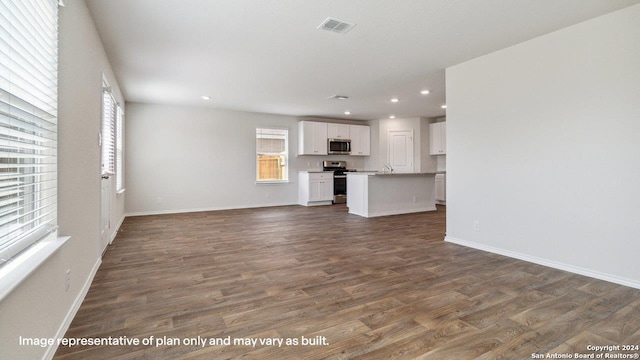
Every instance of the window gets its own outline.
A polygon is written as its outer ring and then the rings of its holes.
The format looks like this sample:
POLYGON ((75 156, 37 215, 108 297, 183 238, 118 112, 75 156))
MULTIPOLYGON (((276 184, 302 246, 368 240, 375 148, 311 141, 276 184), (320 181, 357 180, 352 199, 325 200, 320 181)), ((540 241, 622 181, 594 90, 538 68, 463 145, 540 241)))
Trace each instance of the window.
POLYGON ((57 28, 58 13, 57 0, 2 0, 0 4, 0 195, 0 264, 7 262, 17 254, 55 230, 57 221, 57 28))
POLYGON ((115 133, 116 111, 117 104, 111 89, 105 79, 103 79, 102 124, 101 142, 102 144, 102 159, 101 163, 102 167, 102 175, 110 176, 115 174, 115 133))
POLYGON ((102 130, 101 134, 102 148, 102 176, 109 176, 116 175, 116 189, 118 192, 122 191, 124 186, 123 177, 123 123, 124 114, 122 108, 115 99, 113 92, 111 88, 103 76, 102 123, 102 130))
POLYGON ((123 175, 124 177, 123 170, 123 117, 124 117, 122 109, 118 104, 117 109, 116 132, 116 190, 119 192, 124 190, 123 175))
POLYGON ((284 129, 262 128, 256 128, 256 135, 257 172, 257 182, 288 182, 288 130, 284 129))

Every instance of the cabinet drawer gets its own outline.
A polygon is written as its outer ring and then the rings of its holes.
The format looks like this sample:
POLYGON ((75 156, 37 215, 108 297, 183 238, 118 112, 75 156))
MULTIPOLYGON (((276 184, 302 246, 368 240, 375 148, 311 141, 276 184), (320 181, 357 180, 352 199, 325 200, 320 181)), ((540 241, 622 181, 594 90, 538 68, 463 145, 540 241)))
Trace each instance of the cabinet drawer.
POLYGON ((309 176, 310 180, 316 180, 331 179, 333 178, 333 174, 332 172, 328 172, 326 173, 310 173, 309 176))

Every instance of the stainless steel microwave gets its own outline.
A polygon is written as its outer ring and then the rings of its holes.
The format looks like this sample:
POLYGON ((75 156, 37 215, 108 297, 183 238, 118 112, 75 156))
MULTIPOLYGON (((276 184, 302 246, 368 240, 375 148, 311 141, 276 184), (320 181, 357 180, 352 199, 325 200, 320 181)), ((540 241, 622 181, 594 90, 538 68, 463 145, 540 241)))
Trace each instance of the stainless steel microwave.
POLYGON ((328 154, 347 154, 347 155, 351 153, 351 139, 328 139, 328 154))

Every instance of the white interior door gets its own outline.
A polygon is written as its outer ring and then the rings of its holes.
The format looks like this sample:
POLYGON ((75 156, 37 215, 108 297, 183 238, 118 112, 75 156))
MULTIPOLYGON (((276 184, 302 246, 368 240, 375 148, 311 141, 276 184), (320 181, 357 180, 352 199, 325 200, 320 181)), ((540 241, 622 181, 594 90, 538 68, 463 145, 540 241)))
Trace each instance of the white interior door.
POLYGON ((100 220, 100 246, 99 251, 103 254, 110 241, 110 204, 111 196, 110 198, 111 177, 103 177, 101 181, 101 211, 100 220))
POLYGON ((388 145, 389 149, 389 162, 395 173, 410 173, 414 172, 414 168, 413 159, 414 155, 413 130, 389 130, 389 137, 388 145))

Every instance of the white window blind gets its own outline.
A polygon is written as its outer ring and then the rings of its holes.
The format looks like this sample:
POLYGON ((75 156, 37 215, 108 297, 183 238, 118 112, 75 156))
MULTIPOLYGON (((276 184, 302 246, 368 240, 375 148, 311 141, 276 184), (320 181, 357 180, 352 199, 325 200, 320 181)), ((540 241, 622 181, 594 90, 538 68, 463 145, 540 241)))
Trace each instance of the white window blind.
POLYGON ((124 186, 123 179, 123 130, 123 119, 124 115, 121 107, 118 104, 117 109, 116 134, 116 187, 117 191, 123 190, 124 186))
POLYGON ((0 264, 5 262, 56 228, 57 216, 57 38, 58 15, 57 0, 0 0, 0 264))
POLYGON ((262 128, 256 128, 256 135, 257 175, 257 182, 269 182, 288 181, 288 130, 284 129, 262 128))
POLYGON ((102 175, 107 175, 109 176, 115 174, 115 132, 116 110, 117 105, 111 89, 105 81, 103 81, 103 103, 102 126, 102 131, 101 135, 102 143, 102 175))

